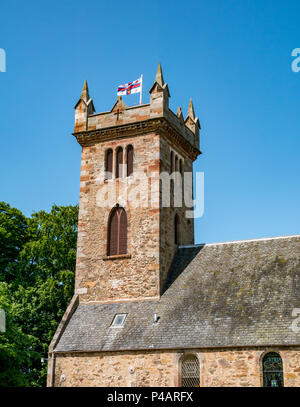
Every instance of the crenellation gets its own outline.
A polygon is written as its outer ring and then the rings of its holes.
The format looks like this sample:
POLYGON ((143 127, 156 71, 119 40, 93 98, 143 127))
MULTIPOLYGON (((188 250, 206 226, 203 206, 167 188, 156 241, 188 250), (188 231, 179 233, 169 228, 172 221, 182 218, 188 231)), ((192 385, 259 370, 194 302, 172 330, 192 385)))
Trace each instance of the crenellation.
MULTIPOLYGON (((174 127, 177 132, 196 148, 199 149, 199 132, 197 119, 190 119, 184 122, 182 112, 179 116, 170 110, 168 100, 170 96, 167 84, 164 84, 162 74, 158 72, 155 83, 150 90, 150 103, 128 107, 124 102, 120 95, 110 111, 99 113, 94 113, 94 106, 92 101, 89 97, 87 87, 87 83, 85 82, 81 97, 75 107, 75 124, 74 133, 104 129, 108 129, 114 127, 132 123, 143 122, 155 118, 165 118, 174 127)), ((158 68, 161 72, 161 67, 158 68)))

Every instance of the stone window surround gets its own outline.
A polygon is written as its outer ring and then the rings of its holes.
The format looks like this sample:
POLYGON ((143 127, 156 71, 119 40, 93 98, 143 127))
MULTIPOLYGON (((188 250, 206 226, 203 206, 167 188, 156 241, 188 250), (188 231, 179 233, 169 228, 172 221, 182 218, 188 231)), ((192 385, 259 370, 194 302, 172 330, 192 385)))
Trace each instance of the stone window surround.
POLYGON ((192 350, 184 350, 175 354, 175 365, 177 365, 178 373, 177 372, 177 377, 175 377, 175 386, 177 387, 181 387, 181 383, 182 379, 181 375, 182 367, 182 361, 185 356, 190 355, 196 356, 199 362, 200 380, 200 388, 203 384, 202 382, 203 374, 202 370, 203 368, 203 364, 202 355, 197 352, 193 352, 192 350))
POLYGON ((286 360, 285 356, 281 353, 279 348, 269 347, 271 348, 267 348, 263 351, 260 354, 257 361, 259 363, 260 379, 260 387, 264 387, 263 380, 263 359, 265 355, 271 352, 279 353, 278 354, 282 360, 283 381, 284 388, 285 386, 285 373, 286 369, 285 364, 286 366, 286 360))
POLYGON ((103 239, 102 246, 102 253, 101 257, 103 261, 115 261, 128 259, 128 260, 132 258, 132 254, 131 253, 133 249, 131 240, 132 238, 130 223, 131 223, 131 211, 127 204, 125 200, 120 200, 115 203, 115 204, 106 214, 104 218, 104 224, 108 225, 109 219, 111 212, 111 211, 117 204, 124 208, 126 212, 127 218, 127 254, 111 255, 112 256, 107 255, 107 245, 108 233, 108 229, 107 228, 106 239, 103 239))
POLYGON ((170 155, 168 156, 172 157, 172 164, 170 161, 170 173, 173 173, 177 171, 181 172, 180 171, 180 160, 181 162, 181 167, 183 170, 184 161, 185 161, 182 155, 180 154, 171 147, 170 148, 170 155), (176 160, 177 158, 178 164, 178 170, 176 170, 175 166, 176 160), (173 168, 173 172, 172 170, 173 168))
POLYGON ((116 255, 109 255, 109 256, 107 255, 102 257, 103 260, 106 261, 113 260, 126 259, 130 259, 132 257, 131 254, 120 254, 116 255))
POLYGON ((125 178, 130 178, 136 170, 136 166, 135 151, 134 146, 131 142, 130 144, 121 144, 117 146, 114 148, 110 147, 106 149, 105 148, 104 155, 104 182, 107 182, 113 179, 113 180, 125 178), (125 174, 123 173, 122 176, 117 178, 116 174, 117 152, 119 148, 122 148, 123 158, 123 165, 126 165, 126 169, 124 166, 123 168, 123 172, 124 170, 125 168, 125 174), (112 167, 113 171, 112 176, 111 178, 106 178, 106 168, 107 152, 110 150, 114 151, 113 152, 113 158, 112 167), (128 177, 127 172, 127 161, 126 163, 127 155, 127 149, 131 146, 133 149, 133 172, 128 177))

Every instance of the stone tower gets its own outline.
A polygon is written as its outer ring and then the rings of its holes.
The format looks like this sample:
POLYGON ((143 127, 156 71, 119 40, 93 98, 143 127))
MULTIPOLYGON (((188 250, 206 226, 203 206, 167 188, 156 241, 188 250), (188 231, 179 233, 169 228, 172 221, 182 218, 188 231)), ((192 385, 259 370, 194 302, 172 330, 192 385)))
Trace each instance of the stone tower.
MULTIPOLYGON (((162 174, 168 175, 176 171, 178 175, 192 172, 192 164, 199 154, 199 120, 195 116, 191 100, 185 120, 180 107, 175 115, 169 108, 169 90, 159 65, 155 80, 150 90, 150 103, 127 107, 120 96, 110 111, 96 113, 85 81, 80 98, 75 107, 75 125, 74 136, 82 147, 76 276, 75 292, 82 303, 102 302, 116 302, 132 300, 150 300, 159 298, 164 286, 170 266, 178 245, 189 245, 194 243, 194 229, 193 218, 185 217, 186 205, 175 201, 173 192, 184 187, 181 178, 173 175, 172 179, 162 178, 162 174), (164 205, 165 194, 162 189, 169 184, 171 193, 170 205, 164 205), (114 213, 121 213, 120 221, 114 213)), ((192 182, 187 187, 192 193, 192 182)))

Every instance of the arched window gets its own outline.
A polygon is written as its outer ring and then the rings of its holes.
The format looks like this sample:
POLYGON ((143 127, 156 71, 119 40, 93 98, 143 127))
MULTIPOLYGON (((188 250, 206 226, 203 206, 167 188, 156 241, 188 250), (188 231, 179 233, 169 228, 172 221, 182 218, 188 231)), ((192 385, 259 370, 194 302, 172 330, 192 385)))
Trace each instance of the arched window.
POLYGON ((133 154, 134 150, 132 145, 129 145, 127 148, 127 176, 130 176, 133 172, 133 154))
POLYGON ((178 169, 178 157, 176 154, 175 161, 175 170, 177 173, 178 169))
POLYGON ((177 213, 174 218, 174 243, 177 245, 181 244, 180 243, 180 219, 177 213))
POLYGON ((116 154, 116 178, 121 178, 122 176, 123 158, 123 149, 120 147, 118 147, 116 154))
POLYGON ((125 210, 117 205, 112 211, 110 215, 108 226, 108 249, 107 251, 109 256, 113 255, 126 254, 127 252, 127 216, 125 210))
POLYGON ((180 159, 179 162, 179 170, 181 175, 183 176, 183 166, 182 159, 180 159))
POLYGON ((171 151, 170 156, 170 173, 172 174, 174 170, 174 155, 173 151, 171 151))
POLYGON ((283 374, 283 367, 282 360, 279 354, 274 352, 268 352, 263 358, 262 365, 263 363, 263 387, 284 387, 283 374))
POLYGON ((105 179, 110 179, 112 178, 113 166, 113 151, 112 149, 108 149, 106 152, 105 163, 105 179))
POLYGON ((194 355, 185 355, 181 360, 181 387, 200 387, 200 367, 198 358, 194 355))

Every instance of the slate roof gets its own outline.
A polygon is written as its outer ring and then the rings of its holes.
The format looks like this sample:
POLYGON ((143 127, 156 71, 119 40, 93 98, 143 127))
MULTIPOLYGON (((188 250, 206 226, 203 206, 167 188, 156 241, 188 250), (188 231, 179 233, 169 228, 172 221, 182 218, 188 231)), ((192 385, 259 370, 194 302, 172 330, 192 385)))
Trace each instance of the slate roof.
POLYGON ((230 347, 276 345, 300 345, 300 333, 293 332, 290 325, 294 319, 292 312, 294 308, 300 308, 300 235, 288 237, 210 244, 179 248, 172 264, 164 291, 159 301, 130 302, 92 305, 79 305, 72 316, 54 351, 101 351, 147 349, 230 347), (116 313, 128 313, 123 329, 109 327, 116 313), (160 317, 157 323, 153 322, 155 312, 160 317))

